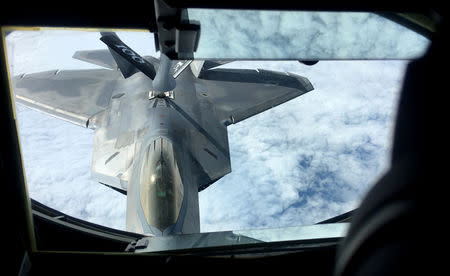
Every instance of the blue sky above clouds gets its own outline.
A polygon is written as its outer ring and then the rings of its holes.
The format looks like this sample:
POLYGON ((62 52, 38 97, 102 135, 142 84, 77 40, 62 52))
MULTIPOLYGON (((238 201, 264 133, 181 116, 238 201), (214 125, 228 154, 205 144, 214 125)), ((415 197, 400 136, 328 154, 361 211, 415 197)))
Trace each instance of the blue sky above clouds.
MULTIPOLYGON (((228 127, 231 154, 232 172, 200 193, 201 228, 202 232, 238 229, 277 227, 312 224, 347 211, 357 207, 362 197, 388 167, 393 123, 398 95, 407 61, 380 61, 322 61, 311 67, 292 61, 240 61, 224 65, 231 68, 258 68, 291 72, 307 77, 315 87, 314 91, 234 125, 228 127)), ((18 123, 29 193, 35 199, 70 215, 115 228, 125 229, 126 197, 90 179, 90 171, 94 132, 17 105, 18 123)), ((59 31, 50 30, 38 32, 13 32, 7 38, 7 48, 14 75, 56 69, 97 68, 92 65, 71 58, 75 51, 105 48, 96 32, 59 31)), ((153 37, 142 33, 118 33, 122 40, 140 54, 154 54, 153 37)))

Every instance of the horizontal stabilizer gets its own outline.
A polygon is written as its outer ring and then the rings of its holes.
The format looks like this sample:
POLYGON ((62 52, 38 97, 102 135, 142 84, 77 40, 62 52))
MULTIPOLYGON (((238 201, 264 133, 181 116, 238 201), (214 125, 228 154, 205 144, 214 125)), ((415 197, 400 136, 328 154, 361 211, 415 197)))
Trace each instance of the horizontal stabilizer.
POLYGON ((117 67, 117 65, 109 50, 103 49, 99 50, 93 50, 77 51, 73 56, 73 58, 90 63, 109 69, 115 70, 117 67))
POLYGON ((235 61, 233 60, 206 60, 203 65, 203 70, 207 70, 223 65, 235 61))

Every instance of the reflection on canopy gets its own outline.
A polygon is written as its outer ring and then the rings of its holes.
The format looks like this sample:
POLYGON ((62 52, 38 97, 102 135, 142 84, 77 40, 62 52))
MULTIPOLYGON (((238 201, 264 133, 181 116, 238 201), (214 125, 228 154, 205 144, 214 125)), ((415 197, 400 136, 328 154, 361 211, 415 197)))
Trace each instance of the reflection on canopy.
POLYGON ((199 21, 201 26, 201 33, 198 48, 194 55, 195 59, 204 59, 208 58, 217 59, 288 59, 307 60, 340 59, 411 59, 423 55, 429 43, 427 39, 419 34, 385 18, 372 13, 362 12, 321 12, 238 10, 188 9, 189 19, 199 21))
POLYGON ((177 164, 176 165, 172 143, 163 138, 158 138, 151 143, 148 147, 143 160, 140 177, 140 199, 147 223, 151 226, 158 228, 162 232, 168 227, 174 224, 177 220, 180 212, 183 199, 183 187, 177 164))

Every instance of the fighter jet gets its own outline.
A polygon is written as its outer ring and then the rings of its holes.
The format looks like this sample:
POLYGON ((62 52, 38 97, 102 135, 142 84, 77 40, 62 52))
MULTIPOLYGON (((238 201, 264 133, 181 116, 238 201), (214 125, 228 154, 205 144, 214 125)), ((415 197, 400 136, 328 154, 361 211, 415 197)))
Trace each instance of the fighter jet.
POLYGON ((159 59, 151 56, 141 56, 129 47, 113 32, 101 32, 101 39, 109 49, 76 52, 73 57, 106 68, 83 70, 56 70, 15 76, 12 83, 16 101, 29 107, 81 126, 95 130, 91 172, 93 179, 127 196, 126 230, 157 236, 200 232, 198 193, 231 171, 227 126, 238 122, 313 90, 313 86, 307 78, 291 73, 262 70, 216 68, 230 61, 194 60, 173 61, 161 53, 159 59))

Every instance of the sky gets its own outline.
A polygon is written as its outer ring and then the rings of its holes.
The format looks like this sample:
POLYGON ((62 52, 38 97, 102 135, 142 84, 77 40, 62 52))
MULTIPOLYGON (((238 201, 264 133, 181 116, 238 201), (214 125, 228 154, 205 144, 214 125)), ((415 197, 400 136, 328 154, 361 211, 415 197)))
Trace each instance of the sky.
MULTIPOLYGON (((350 61, 321 61, 313 66, 307 66, 295 61, 236 61, 223 66, 231 68, 257 68, 291 72, 307 77, 316 88, 311 92, 234 125, 228 127, 232 172, 200 193, 200 219, 202 232, 310 225, 351 210, 359 205, 364 195, 388 168, 390 160, 391 141, 397 103, 407 61, 402 60, 350 61)), ((32 198, 72 216, 110 227, 125 230, 126 196, 93 181, 90 176, 94 132, 16 104, 21 146, 29 194, 32 198)), ((57 69, 86 69, 99 67, 70 58, 76 50, 105 49, 98 32, 44 30, 38 32, 16 31, 6 37, 9 64, 13 75, 57 69)), ((119 37, 139 54, 155 54, 153 36, 145 33, 119 33, 119 37)))

